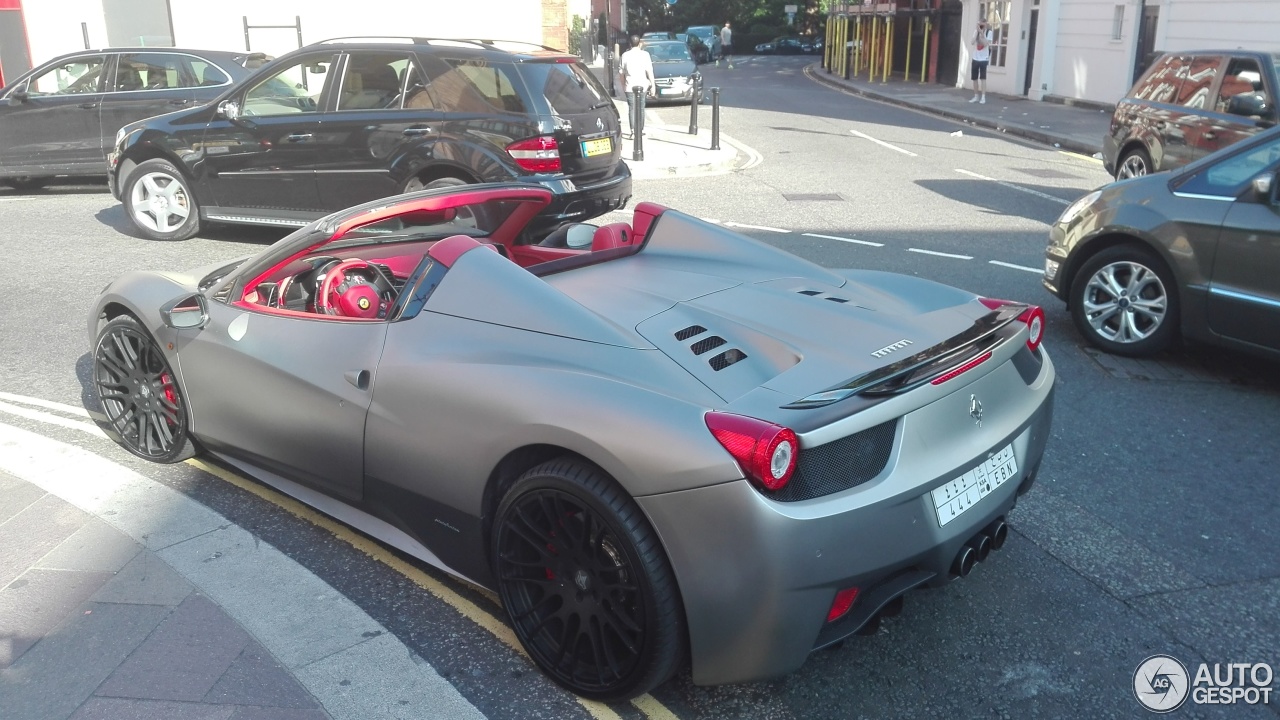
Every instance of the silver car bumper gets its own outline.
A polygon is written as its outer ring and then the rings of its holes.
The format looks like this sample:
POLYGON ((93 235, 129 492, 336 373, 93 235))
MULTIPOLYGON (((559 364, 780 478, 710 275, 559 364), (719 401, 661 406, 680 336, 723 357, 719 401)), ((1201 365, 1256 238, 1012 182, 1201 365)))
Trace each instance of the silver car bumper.
POLYGON ((743 480, 698 489, 637 498, 663 540, 679 583, 689 627, 694 683, 715 684, 751 681, 787 673, 801 666, 810 652, 856 632, 885 603, 918 585, 948 582, 955 557, 974 536, 1012 508, 1018 494, 1028 488, 1038 470, 1051 424, 1054 368, 1042 348, 1043 363, 1030 382, 1009 362, 945 396, 901 417, 892 456, 885 470, 872 481, 845 491, 807 501, 784 503, 771 501, 743 480), (1011 446, 1018 467, 1015 475, 942 526, 931 493, 1011 446), (838 590, 856 586, 862 591, 846 617, 828 624, 827 616, 838 590), (970 417, 971 396, 978 396, 987 407, 981 426, 970 417))

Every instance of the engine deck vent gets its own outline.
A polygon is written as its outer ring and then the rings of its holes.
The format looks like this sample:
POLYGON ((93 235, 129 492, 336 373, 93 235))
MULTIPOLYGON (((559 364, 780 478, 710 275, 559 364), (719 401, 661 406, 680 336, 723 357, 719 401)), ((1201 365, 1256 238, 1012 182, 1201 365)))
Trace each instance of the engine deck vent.
POLYGON ((825 299, 834 302, 841 303, 845 303, 850 302, 846 299, 832 296, 828 296, 823 299, 825 299))
POLYGON ((803 295, 810 296, 814 296, 821 295, 823 291, 813 290, 801 290, 797 292, 803 295))
POLYGON ((693 325, 675 332, 674 337, 680 341, 684 341, 703 333, 706 332, 706 328, 699 325, 693 325))
POLYGON ((725 340, 718 336, 713 336, 694 343, 691 348, 695 355, 701 355, 715 348, 726 344, 725 340))
POLYGON ((718 372, 742 360, 747 358, 747 355, 739 349, 734 348, 723 352, 711 358, 709 363, 713 370, 718 372))

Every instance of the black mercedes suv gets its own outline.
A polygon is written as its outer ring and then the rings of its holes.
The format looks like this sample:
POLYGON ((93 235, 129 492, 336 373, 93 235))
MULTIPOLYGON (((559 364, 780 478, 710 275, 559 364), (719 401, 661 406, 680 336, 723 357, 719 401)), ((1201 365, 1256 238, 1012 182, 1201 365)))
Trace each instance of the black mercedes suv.
POLYGON ((425 188, 512 180, 540 184, 557 196, 538 222, 542 226, 585 220, 624 206, 631 197, 631 173, 621 158, 619 116, 604 87, 576 57, 538 45, 480 40, 410 38, 350 38, 317 43, 278 58, 206 105, 128 125, 120 130, 108 158, 110 185, 134 226, 146 237, 159 240, 186 239, 207 222, 299 227, 332 211, 388 196, 425 188))

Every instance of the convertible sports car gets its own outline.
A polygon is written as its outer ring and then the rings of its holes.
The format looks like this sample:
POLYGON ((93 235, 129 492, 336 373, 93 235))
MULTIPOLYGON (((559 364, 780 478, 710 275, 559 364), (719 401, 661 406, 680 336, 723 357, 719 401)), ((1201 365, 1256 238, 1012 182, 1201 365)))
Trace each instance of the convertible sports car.
POLYGON ((171 463, 201 450, 447 572, 496 590, 528 655, 554 680, 582 696, 609 700, 636 696, 662 683, 689 657, 695 683, 716 684, 767 678, 796 670, 810 652, 876 626, 879 616, 896 612, 906 591, 964 576, 1008 535, 1004 517, 1036 477, 1050 428, 1055 371, 1040 341, 1044 315, 1038 307, 985 298, 920 279, 864 270, 827 270, 714 224, 648 202, 636 206, 631 222, 565 225, 540 238, 523 230, 553 196, 537 186, 498 184, 417 192, 346 210, 311 223, 254 257, 189 273, 133 272, 107 286, 88 319, 96 384, 112 434, 132 454, 171 463))

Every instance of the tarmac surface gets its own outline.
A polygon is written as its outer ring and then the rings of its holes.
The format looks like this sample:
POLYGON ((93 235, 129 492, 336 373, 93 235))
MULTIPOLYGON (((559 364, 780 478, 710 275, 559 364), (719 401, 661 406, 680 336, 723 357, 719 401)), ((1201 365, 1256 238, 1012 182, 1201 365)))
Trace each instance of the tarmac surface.
MULTIPOLYGON (((37 720, 106 718, 310 720, 322 718, 483 717, 449 682, 346 597, 276 550, 197 501, 119 466, 61 449, 66 472, 53 475, 42 465, 0 468, 0 670, 0 714, 7 720, 37 720)), ((989 94, 986 104, 969 103, 969 91, 897 80, 884 83, 838 77, 813 64, 804 70, 809 76, 845 91, 1078 152, 1099 153, 1110 113, 989 94)), ((708 176, 750 167, 762 160, 754 150, 722 134, 720 149, 712 150, 711 107, 703 100, 697 134, 649 115, 643 140, 644 160, 633 160, 634 141, 623 140, 623 154, 636 178, 708 176)), ((36 452, 41 436, 13 429, 0 434, 0 444, 36 452)))

